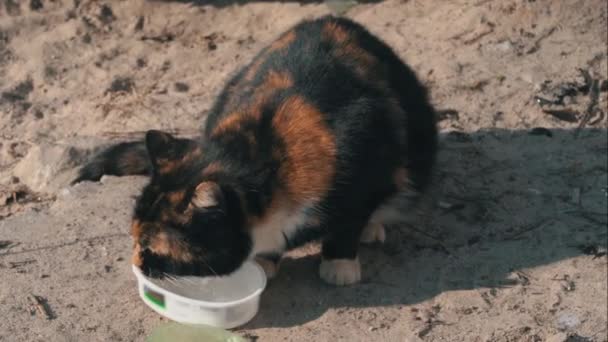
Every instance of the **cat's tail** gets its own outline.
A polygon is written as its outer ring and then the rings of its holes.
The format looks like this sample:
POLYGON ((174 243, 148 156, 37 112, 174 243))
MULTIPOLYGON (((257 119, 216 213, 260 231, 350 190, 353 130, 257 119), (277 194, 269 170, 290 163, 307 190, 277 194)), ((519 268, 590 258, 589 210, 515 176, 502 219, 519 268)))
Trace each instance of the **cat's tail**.
POLYGON ((145 144, 142 140, 141 142, 128 142, 117 144, 106 149, 97 155, 79 170, 77 178, 72 181, 71 185, 84 181, 98 181, 104 175, 111 175, 120 176, 149 174, 152 168, 145 144))

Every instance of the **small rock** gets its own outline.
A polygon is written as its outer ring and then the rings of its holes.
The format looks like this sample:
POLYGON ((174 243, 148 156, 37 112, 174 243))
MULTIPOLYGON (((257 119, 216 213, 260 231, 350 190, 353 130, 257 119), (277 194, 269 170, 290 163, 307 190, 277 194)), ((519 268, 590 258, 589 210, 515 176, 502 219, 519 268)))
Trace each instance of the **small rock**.
POLYGON ((12 102, 21 101, 25 100, 32 91, 33 91, 34 87, 32 79, 29 78, 21 82, 15 86, 12 90, 3 92, 2 94, 2 98, 8 101, 12 102))
POLYGON ((110 6, 106 4, 102 5, 100 13, 98 17, 104 24, 108 24, 116 19, 112 10, 110 6))
POLYGON ((508 40, 503 41, 503 42, 495 44, 494 47, 497 51, 505 53, 510 51, 514 48, 513 47, 512 43, 508 40))
POLYGON ((558 330, 562 331, 571 330, 575 328, 580 324, 580 320, 579 319, 575 314, 567 312, 563 312, 565 313, 560 314, 558 318, 556 323, 558 330))
POLYGON ((85 33, 82 38, 82 42, 86 44, 90 44, 92 41, 92 39, 89 33, 85 33))
POLYGON ((59 196, 64 198, 69 196, 71 195, 71 191, 67 188, 64 188, 60 190, 59 195, 59 196))
POLYGON ((138 58, 137 57, 136 64, 138 68, 142 68, 146 66, 147 64, 146 60, 142 58, 138 58))
POLYGON ((137 21, 134 27, 135 32, 136 31, 140 31, 143 30, 144 26, 144 22, 145 20, 143 16, 140 16, 137 21))
POLYGON ((44 7, 42 1, 40 0, 31 0, 30 3, 30 9, 34 11, 37 11, 43 8, 44 7))
POLYGON ((40 120, 40 119, 44 118, 44 116, 43 112, 39 109, 35 109, 33 112, 34 114, 34 118, 35 116, 36 120, 40 120))
POLYGON ((128 77, 119 77, 121 76, 114 78, 110 86, 106 91, 106 93, 111 92, 128 92, 128 93, 132 92, 135 86, 135 84, 132 78, 128 77))
POLYGON ((190 88, 189 89, 189 85, 183 82, 176 82, 174 85, 176 91, 179 92, 188 92, 190 88))

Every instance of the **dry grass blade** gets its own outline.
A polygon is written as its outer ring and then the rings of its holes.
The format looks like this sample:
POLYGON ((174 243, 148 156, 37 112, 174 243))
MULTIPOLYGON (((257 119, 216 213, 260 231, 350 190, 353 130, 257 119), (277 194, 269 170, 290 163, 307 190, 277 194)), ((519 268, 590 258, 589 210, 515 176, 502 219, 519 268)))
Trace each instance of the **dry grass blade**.
POLYGON ((48 304, 46 299, 42 297, 31 294, 27 297, 30 303, 36 310, 40 315, 44 317, 48 320, 51 320, 55 318, 55 315, 48 304))

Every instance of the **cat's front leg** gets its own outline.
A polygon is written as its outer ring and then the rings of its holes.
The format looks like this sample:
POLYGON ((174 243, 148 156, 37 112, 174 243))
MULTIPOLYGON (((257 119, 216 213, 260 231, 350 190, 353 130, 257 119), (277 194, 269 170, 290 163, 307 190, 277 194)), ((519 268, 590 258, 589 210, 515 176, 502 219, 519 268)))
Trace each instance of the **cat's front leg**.
POLYGON ((259 254, 261 255, 256 255, 255 260, 263 269, 268 279, 272 279, 278 274, 281 257, 281 255, 277 254, 259 254))
POLYGON ((367 222, 367 218, 361 219, 350 218, 345 220, 332 220, 329 226, 335 228, 325 238, 322 245, 322 260, 320 266, 319 273, 321 278, 328 283, 340 286, 349 285, 357 283, 361 280, 361 268, 358 257, 358 250, 361 234, 367 222))

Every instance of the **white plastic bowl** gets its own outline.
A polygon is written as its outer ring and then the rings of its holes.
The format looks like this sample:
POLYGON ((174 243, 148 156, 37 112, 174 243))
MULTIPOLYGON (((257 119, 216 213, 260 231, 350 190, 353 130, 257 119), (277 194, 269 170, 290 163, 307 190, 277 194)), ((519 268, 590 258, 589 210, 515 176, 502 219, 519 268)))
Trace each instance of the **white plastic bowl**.
POLYGON ((247 261, 239 269, 228 276, 222 277, 181 277, 177 280, 157 279, 146 277, 138 267, 133 266, 133 271, 137 277, 139 294, 143 301, 154 310, 164 316, 179 323, 192 324, 204 324, 226 329, 233 328, 244 324, 251 320, 258 312, 260 296, 266 285, 266 277, 262 268, 253 261, 247 261))

